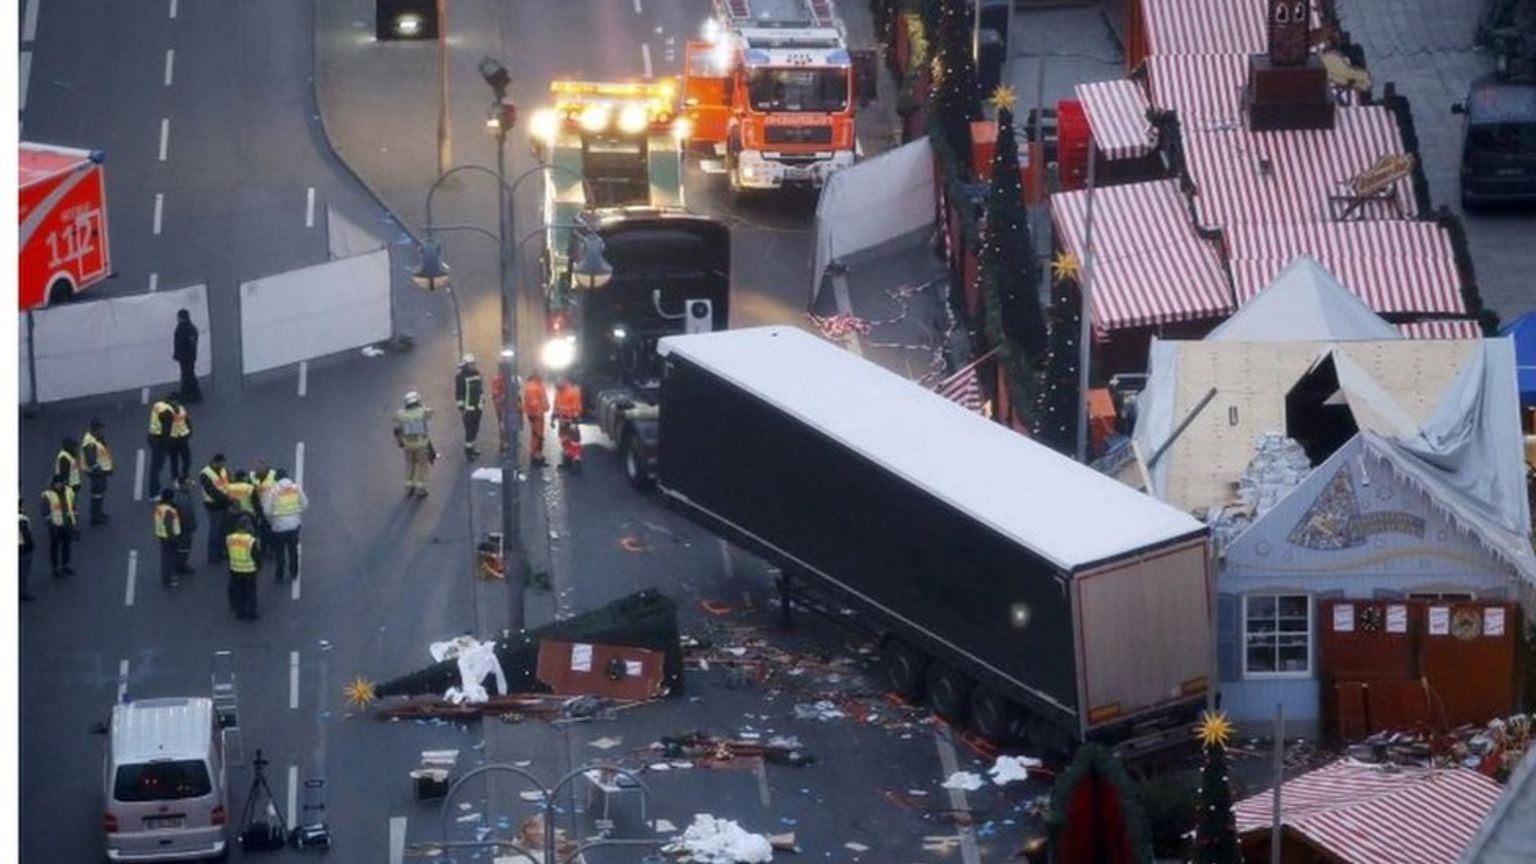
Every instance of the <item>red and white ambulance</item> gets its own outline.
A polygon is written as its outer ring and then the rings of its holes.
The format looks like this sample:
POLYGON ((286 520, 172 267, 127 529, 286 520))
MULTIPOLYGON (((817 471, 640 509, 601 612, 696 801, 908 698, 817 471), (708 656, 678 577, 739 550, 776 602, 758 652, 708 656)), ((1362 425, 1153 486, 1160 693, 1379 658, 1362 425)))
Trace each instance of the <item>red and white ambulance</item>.
POLYGON ((111 273, 102 152, 23 142, 19 143, 19 309, 23 311, 66 301, 111 273))

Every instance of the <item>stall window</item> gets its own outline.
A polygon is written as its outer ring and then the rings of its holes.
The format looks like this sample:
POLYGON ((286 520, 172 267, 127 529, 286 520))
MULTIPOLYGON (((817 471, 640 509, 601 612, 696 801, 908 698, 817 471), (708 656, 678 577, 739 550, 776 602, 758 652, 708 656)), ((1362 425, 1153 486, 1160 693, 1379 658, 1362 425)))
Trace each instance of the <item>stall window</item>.
POLYGON ((1303 677, 1311 675, 1312 636, 1310 596, 1304 594, 1245 595, 1243 599, 1244 673, 1246 677, 1303 677))

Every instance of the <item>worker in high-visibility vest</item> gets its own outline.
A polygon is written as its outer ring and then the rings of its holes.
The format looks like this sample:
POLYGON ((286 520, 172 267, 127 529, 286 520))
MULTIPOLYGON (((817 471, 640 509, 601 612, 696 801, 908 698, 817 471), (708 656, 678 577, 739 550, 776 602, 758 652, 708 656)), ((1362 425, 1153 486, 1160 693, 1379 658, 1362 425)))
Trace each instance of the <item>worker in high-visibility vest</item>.
POLYGON ((428 493, 427 485, 431 463, 435 458, 435 451, 429 437, 429 422, 432 416, 431 409, 422 405, 419 393, 412 391, 404 395, 402 408, 396 412, 393 433, 398 446, 403 450, 405 461, 405 484, 407 496, 415 495, 426 497, 428 493))
POLYGON ((175 505, 175 489, 168 488, 161 491, 153 512, 153 531, 160 548, 160 575, 163 584, 168 587, 175 587, 179 585, 177 563, 179 559, 180 538, 182 530, 179 513, 175 505))
POLYGON ((24 498, 19 498, 19 524, 18 528, 19 550, 19 564, 18 571, 20 586, 20 600, 24 603, 35 599, 29 589, 29 580, 31 569, 32 556, 35 546, 29 518, 26 512, 24 498))
POLYGON ((258 537, 265 549, 273 549, 273 539, 271 533, 270 517, 265 507, 266 493, 274 487, 277 481, 277 470, 271 467, 266 459, 258 458, 249 474, 249 478, 255 489, 253 500, 256 509, 258 537))
POLYGON ((110 521, 110 517, 104 512, 104 500, 108 486, 108 480, 115 470, 110 449, 107 444, 103 421, 94 417, 90 422, 90 427, 81 440, 81 458, 90 483, 89 521, 91 525, 102 525, 110 521))
POLYGON ((199 474, 199 483, 208 520, 207 562, 211 565, 222 560, 225 555, 224 537, 226 525, 226 515, 230 510, 228 497, 225 491, 229 481, 224 453, 216 453, 199 474))
POLYGON ((289 478, 285 470, 278 470, 276 484, 266 492, 262 499, 262 508, 269 518, 271 542, 267 547, 274 550, 277 581, 284 581, 285 572, 291 571, 296 580, 299 575, 299 539, 301 524, 301 515, 308 507, 307 496, 299 485, 289 478))
POLYGON ((170 396, 165 400, 172 406, 172 418, 169 430, 169 453, 170 469, 173 479, 184 479, 190 475, 191 465, 190 439, 192 430, 187 410, 176 396, 170 396))
POLYGON ((163 398, 155 401, 150 407, 146 440, 151 454, 148 476, 148 492, 150 496, 157 497, 161 488, 160 475, 172 448, 170 433, 175 417, 175 409, 169 401, 163 398))
POLYGON ((226 534, 233 529, 235 523, 243 516, 250 518, 253 531, 260 537, 260 522, 255 494, 255 485, 251 483, 248 472, 244 470, 237 470, 232 480, 227 483, 224 490, 229 502, 229 507, 225 517, 226 522, 222 529, 226 534))
POLYGON ((461 415, 464 429, 464 447, 466 456, 472 458, 478 456, 479 451, 475 444, 484 407, 484 382, 473 355, 467 353, 462 357, 455 379, 455 394, 456 406, 461 415))
POLYGON ((536 371, 529 375, 522 389, 522 410, 529 432, 530 461, 531 465, 543 465, 546 461, 544 454, 544 418, 550 408, 547 392, 541 377, 536 371))
POLYGON ((42 494, 44 509, 48 519, 50 563, 55 577, 74 574, 70 561, 71 542, 77 525, 74 493, 63 474, 57 474, 42 494))
POLYGON ((581 390, 579 386, 563 376, 557 383, 552 423, 558 423, 562 454, 562 466, 569 467, 574 471, 580 469, 582 457, 581 436, 579 424, 583 411, 581 390))
POLYGON ((78 441, 71 437, 64 437, 61 442, 60 448, 54 457, 53 474, 65 476, 67 485, 77 497, 82 483, 82 474, 80 469, 78 441))
POLYGON ((250 516, 242 514, 225 539, 229 572, 228 594, 232 612, 240 620, 255 620, 260 617, 257 608, 257 574, 260 565, 261 551, 250 516))

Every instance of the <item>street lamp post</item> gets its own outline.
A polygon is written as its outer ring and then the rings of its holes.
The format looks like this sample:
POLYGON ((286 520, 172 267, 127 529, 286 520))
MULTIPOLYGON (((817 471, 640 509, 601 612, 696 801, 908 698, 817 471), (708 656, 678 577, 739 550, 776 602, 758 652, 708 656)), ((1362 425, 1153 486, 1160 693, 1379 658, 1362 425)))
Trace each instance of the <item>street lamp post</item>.
POLYGON ((438 174, 440 178, 448 174, 452 163, 449 112, 448 40, 448 0, 439 0, 435 3, 437 19, 437 49, 439 95, 438 142, 438 174))

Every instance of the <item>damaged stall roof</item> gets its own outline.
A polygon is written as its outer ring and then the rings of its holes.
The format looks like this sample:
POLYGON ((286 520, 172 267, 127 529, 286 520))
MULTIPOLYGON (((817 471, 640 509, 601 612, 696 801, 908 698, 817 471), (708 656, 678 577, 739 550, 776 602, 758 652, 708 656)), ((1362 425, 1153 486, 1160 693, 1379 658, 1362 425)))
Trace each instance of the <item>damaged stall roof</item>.
POLYGON ((762 327, 661 339, 658 350, 665 356, 678 356, 744 389, 1025 546, 1063 570, 1073 571, 1138 550, 1202 534, 1205 526, 1187 514, 1121 484, 884 369, 805 332, 788 327, 762 327))

